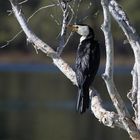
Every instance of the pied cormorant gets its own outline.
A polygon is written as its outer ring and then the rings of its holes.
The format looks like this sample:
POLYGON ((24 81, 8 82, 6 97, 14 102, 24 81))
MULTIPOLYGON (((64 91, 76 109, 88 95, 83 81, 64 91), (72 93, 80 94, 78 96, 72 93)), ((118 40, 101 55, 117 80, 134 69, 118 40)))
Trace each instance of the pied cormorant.
POLYGON ((78 94, 77 105, 77 109, 80 113, 84 113, 89 107, 90 102, 89 95, 89 88, 93 81, 97 72, 99 66, 100 60, 100 50, 98 42, 95 40, 94 33, 93 29, 87 25, 83 24, 79 24, 77 25, 68 25, 67 27, 71 29, 71 31, 76 32, 80 35, 81 35, 80 42, 77 51, 75 66, 76 77, 78 86, 78 94))

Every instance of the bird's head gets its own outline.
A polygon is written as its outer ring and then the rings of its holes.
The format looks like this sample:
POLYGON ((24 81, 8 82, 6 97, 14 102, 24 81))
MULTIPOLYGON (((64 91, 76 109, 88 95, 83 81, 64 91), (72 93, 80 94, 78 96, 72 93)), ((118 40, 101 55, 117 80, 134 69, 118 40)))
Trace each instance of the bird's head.
POLYGON ((76 32, 80 35, 83 36, 87 36, 91 34, 95 34, 93 33, 93 29, 87 25, 83 24, 78 24, 76 25, 67 25, 67 29, 68 27, 72 32, 76 32))

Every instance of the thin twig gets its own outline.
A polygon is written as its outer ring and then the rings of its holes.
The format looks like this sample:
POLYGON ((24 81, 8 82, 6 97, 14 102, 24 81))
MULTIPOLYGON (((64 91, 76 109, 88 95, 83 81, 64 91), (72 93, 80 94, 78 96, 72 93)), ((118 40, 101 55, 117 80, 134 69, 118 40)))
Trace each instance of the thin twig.
MULTIPOLYGON (((14 1, 12 0, 10 0, 14 14, 18 21, 20 25, 27 37, 29 41, 30 42, 34 44, 37 48, 38 49, 39 49, 43 52, 47 54, 48 56, 52 58, 53 62, 64 74, 67 78, 71 80, 73 84, 77 85, 77 83, 75 73, 71 67, 63 60, 60 58, 52 48, 41 40, 32 32, 27 24, 27 22, 22 12, 19 12, 18 5, 15 5, 14 1)), ((90 89, 92 93, 91 92, 92 103, 93 113, 99 113, 100 115, 101 116, 95 115, 97 118, 100 117, 99 120, 101 120, 101 122, 105 123, 105 125, 112 127, 119 126, 117 127, 121 127, 120 117, 117 114, 113 113, 115 115, 111 115, 113 114, 108 112, 103 108, 102 103, 100 97, 96 91, 96 95, 93 93, 95 93, 94 91, 92 92, 92 89, 90 89), (96 108, 94 111, 93 105, 94 107, 96 103, 96 108), (97 111, 97 112, 93 112, 95 111, 97 111), (103 118, 102 120, 100 119, 103 118)))
POLYGON ((40 8, 31 15, 28 19, 28 21, 36 14, 40 11, 47 8, 51 8, 56 6, 60 6, 60 4, 52 4, 50 5, 44 6, 40 8))
POLYGON ((57 51, 58 55, 62 55, 61 54, 64 48, 69 40, 68 38, 66 42, 66 26, 69 22, 69 18, 70 14, 69 11, 70 7, 69 9, 69 3, 65 1, 62 1, 61 4, 61 8, 63 12, 63 18, 61 30, 61 34, 60 38, 59 45, 57 48, 57 51))
POLYGON ((7 46, 19 36, 22 32, 22 30, 20 30, 14 37, 9 40, 8 40, 6 44, 0 47, 1 48, 3 48, 7 46))
POLYGON ((19 5, 23 5, 22 4, 27 2, 29 0, 25 0, 21 2, 20 1, 19 5))
POLYGON ((68 5, 71 12, 71 17, 68 23, 68 25, 71 23, 74 17, 75 12, 74 11, 70 5, 68 5))
POLYGON ((58 20, 56 20, 53 14, 50 14, 50 16, 59 27, 60 25, 60 24, 58 20))
MULTIPOLYGON (((40 8, 36 11, 30 16, 29 17, 27 20, 27 22, 29 22, 33 16, 34 16, 40 11, 47 8, 51 8, 57 6, 59 6, 59 4, 52 4, 50 5, 44 6, 40 8)), ((9 41, 8 39, 7 43, 0 47, 1 48, 7 47, 10 43, 16 39, 23 31, 21 29, 15 36, 14 34, 14 38, 13 36, 9 41)), ((29 0, 26 0, 20 3, 18 4, 22 4, 28 1, 29 0)), ((12 11, 10 10, 7 11, 11 14, 7 14, 10 15, 12 14, 12 11)), ((54 21, 58 24, 56 25, 60 25, 59 21, 58 23, 57 20, 54 21)), ((52 16, 51 15, 51 17, 52 17, 52 16)))
POLYGON ((73 32, 71 32, 66 41, 63 48, 65 48, 68 43, 70 39, 73 34, 73 32))

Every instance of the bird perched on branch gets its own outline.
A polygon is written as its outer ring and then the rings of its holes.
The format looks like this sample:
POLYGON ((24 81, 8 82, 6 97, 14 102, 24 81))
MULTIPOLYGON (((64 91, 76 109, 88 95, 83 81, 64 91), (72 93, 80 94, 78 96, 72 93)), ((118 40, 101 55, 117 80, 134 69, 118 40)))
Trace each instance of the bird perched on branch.
POLYGON ((95 40, 94 33, 93 29, 87 25, 83 24, 80 24, 76 25, 68 25, 67 27, 71 29, 72 32, 76 32, 81 36, 79 45, 77 51, 76 62, 75 67, 76 71, 76 76, 78 87, 78 94, 77 105, 77 109, 80 113, 84 113, 89 107, 90 102, 89 95, 89 88, 91 85, 94 79, 98 69, 100 61, 100 50, 98 42, 95 40))

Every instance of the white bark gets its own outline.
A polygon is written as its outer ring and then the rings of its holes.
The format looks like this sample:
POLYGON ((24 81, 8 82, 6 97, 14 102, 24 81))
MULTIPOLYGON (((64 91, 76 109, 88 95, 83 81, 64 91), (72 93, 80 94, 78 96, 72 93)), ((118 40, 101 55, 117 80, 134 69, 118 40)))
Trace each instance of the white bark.
POLYGON ((74 72, 67 64, 67 63, 64 62, 49 45, 45 43, 34 34, 31 30, 27 23, 25 18, 24 17, 24 16, 19 8, 17 4, 14 0, 10 0, 12 7, 12 9, 22 29, 26 35, 27 38, 29 42, 31 42, 36 48, 41 50, 41 51, 45 53, 50 57, 52 58, 54 64, 74 83, 76 83, 75 73, 74 72), (68 72, 69 71, 71 72, 68 72))
MULTIPOLYGON (((137 74, 138 80, 138 83, 135 87, 135 89, 138 89, 137 99, 138 105, 138 118, 136 124, 135 123, 134 128, 131 128, 131 124, 132 126, 134 122, 131 119, 131 121, 127 120, 126 124, 125 122, 124 124, 126 128, 127 131, 132 139, 138 139, 140 138, 140 134, 138 129, 140 128, 140 74, 139 76, 140 72, 140 41, 139 37, 136 32, 136 31, 130 23, 126 15, 126 14, 118 4, 115 0, 109 0, 109 4, 108 6, 109 10, 113 17, 117 22, 122 29, 128 40, 134 52, 135 60, 136 63, 135 64, 137 74), (128 123, 132 121, 132 122, 133 123, 128 123), (136 88, 136 87, 137 86, 139 87, 136 88), (137 125, 138 127, 135 126, 137 125)), ((137 82, 135 81, 135 85, 137 82)), ((133 86, 134 88, 134 85, 133 86)))
POLYGON ((138 88, 137 88, 138 90, 137 98, 138 114, 137 125, 140 131, 140 39, 138 35, 135 30, 130 23, 128 18, 126 14, 118 4, 115 0, 110 0, 109 6, 109 10, 112 15, 122 29, 126 36, 133 50, 135 58, 136 67, 138 82, 138 86, 137 84, 138 88))
POLYGON ((131 101, 135 116, 134 117, 135 123, 137 123, 138 113, 137 99, 138 85, 138 78, 136 65, 135 63, 132 72, 131 70, 132 78, 132 88, 127 95, 127 96, 129 99, 131 101))
POLYGON ((91 109, 93 114, 94 112, 95 117, 101 122, 105 125, 112 128, 117 127, 124 129, 125 129, 124 125, 123 125, 121 120, 123 119, 117 114, 112 111, 107 111, 103 106, 102 101, 97 91, 93 89, 93 90, 90 91, 91 97, 91 109))
MULTIPOLYGON (((45 43, 40 39, 32 32, 30 28, 27 24, 26 19, 25 19, 23 14, 22 13, 20 8, 19 10, 18 3, 17 5, 16 0, 10 0, 14 14, 20 25, 22 29, 26 35, 29 41, 36 46, 36 48, 47 54, 48 56, 52 58, 53 62, 61 71, 67 78, 71 80, 73 84, 77 85, 77 83, 75 73, 72 69, 62 58, 58 56, 54 50, 48 45, 45 43)), ((113 112, 110 112, 108 111, 103 107, 101 99, 97 91, 90 89, 91 101, 91 110, 92 112, 98 120, 99 120, 105 125, 110 127, 114 127, 116 126, 122 128, 124 128, 123 124, 122 126, 121 118, 120 116, 113 112)))
POLYGON ((104 18, 104 22, 102 26, 102 30, 103 30, 105 36, 106 52, 106 65, 105 74, 104 72, 103 77, 105 81, 109 94, 116 109, 118 113, 122 118, 122 120, 121 120, 125 128, 125 129, 129 134, 131 138, 135 137, 136 138, 140 137, 139 136, 138 130, 136 126, 133 121, 134 120, 131 120, 129 113, 127 110, 127 109, 115 86, 113 79, 113 67, 114 67, 113 63, 114 58, 113 49, 113 41, 111 31, 111 26, 110 15, 108 7, 109 1, 107 0, 101 0, 101 3, 103 8, 104 18))
POLYGON ((108 0, 102 0, 101 3, 103 8, 104 18, 104 22, 102 26, 102 29, 104 33, 105 38, 106 52, 106 64, 105 71, 103 75, 103 79, 104 79, 110 96, 115 107, 119 115, 123 117, 130 117, 130 116, 124 103, 118 92, 114 83, 113 76, 114 60, 114 51, 113 40, 111 30, 111 23, 110 14, 108 8, 108 0))
MULTIPOLYGON (((115 107, 118 113, 110 112, 105 109, 102 104, 102 101, 97 91, 93 89, 90 89, 91 101, 91 110, 95 117, 105 125, 110 127, 114 127, 117 126, 124 129, 129 133, 130 137, 134 140, 139 140, 140 138, 140 134, 133 120, 131 119, 129 114, 116 88, 113 79, 113 65, 114 61, 113 48, 113 41, 111 33, 110 18, 109 11, 122 28, 127 38, 131 45, 134 52, 136 63, 136 70, 138 78, 137 77, 137 81, 133 82, 137 84, 135 88, 137 88, 138 92, 137 100, 138 104, 138 116, 137 123, 138 129, 140 126, 140 49, 139 38, 135 30, 130 24, 125 14, 122 10, 118 5, 115 0, 101 0, 102 2, 103 9, 104 13, 104 23, 102 27, 103 31, 104 31, 106 47, 106 54, 107 58, 106 61, 106 67, 105 72, 103 76, 110 96, 115 107)), ((75 73, 69 65, 59 57, 55 51, 47 44, 45 43, 35 35, 27 24, 27 22, 18 6, 16 0, 10 0, 14 14, 20 25, 22 29, 26 35, 29 41, 30 42, 34 45, 36 49, 38 49, 45 53, 50 57, 52 58, 53 62, 66 76, 68 78, 73 82, 73 84, 77 85, 75 74, 75 73)))
POLYGON ((68 2, 62 1, 60 5, 61 5, 61 8, 63 12, 63 20, 62 24, 61 33, 60 39, 59 46, 57 49, 57 52, 60 56, 65 46, 66 38, 66 26, 68 22, 69 13, 68 10, 68 2))

